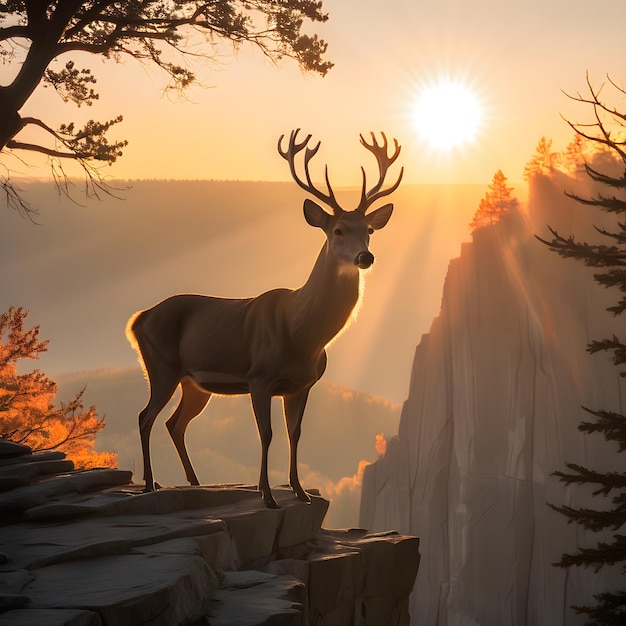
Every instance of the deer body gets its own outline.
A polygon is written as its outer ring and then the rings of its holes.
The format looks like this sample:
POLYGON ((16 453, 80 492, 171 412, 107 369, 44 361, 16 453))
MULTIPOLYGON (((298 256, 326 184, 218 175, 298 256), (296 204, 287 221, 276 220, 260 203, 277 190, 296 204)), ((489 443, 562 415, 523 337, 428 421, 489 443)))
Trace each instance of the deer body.
MULTIPOLYGON (((269 486, 267 471, 267 457, 272 435, 270 408, 273 395, 282 397, 290 447, 290 484, 296 496, 307 503, 311 500, 298 481, 297 450, 303 415, 310 389, 321 377, 326 367, 326 347, 348 323, 360 297, 361 283, 360 270, 368 268, 375 259, 368 249, 370 233, 386 224, 393 211, 390 204, 365 215, 365 210, 348 212, 338 208, 332 216, 308 198, 304 205, 305 218, 310 225, 322 228, 327 239, 305 284, 299 289, 273 289, 254 298, 222 298, 190 294, 173 296, 131 317, 126 334, 138 352, 150 384, 150 400, 139 416, 146 492, 154 489, 149 446, 150 432, 155 419, 180 384, 182 393, 178 407, 166 423, 190 484, 199 484, 185 446, 185 433, 188 423, 203 410, 212 394, 234 395, 250 394, 262 447, 259 488, 267 507, 277 507, 269 486)), ((293 132, 289 153, 280 152, 285 158, 292 157, 308 140, 298 146, 293 132)), ((305 166, 315 151, 306 150, 305 166)), ((329 185, 330 196, 323 196, 323 200, 335 202, 329 185)), ((319 197, 319 192, 311 186, 306 189, 319 197)), ((377 189, 378 197, 391 192, 377 189)))

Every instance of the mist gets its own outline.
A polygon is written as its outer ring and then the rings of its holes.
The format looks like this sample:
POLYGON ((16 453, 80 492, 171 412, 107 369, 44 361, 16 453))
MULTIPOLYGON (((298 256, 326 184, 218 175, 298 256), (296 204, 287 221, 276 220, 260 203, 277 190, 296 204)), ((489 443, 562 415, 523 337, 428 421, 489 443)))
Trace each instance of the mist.
MULTIPOLYGON (((322 232, 307 225, 302 214, 303 193, 292 183, 272 183, 143 181, 117 184, 119 199, 86 200, 83 207, 68 200, 48 184, 23 184, 24 197, 40 211, 39 226, 9 213, 0 233, 2 255, 0 307, 22 306, 30 311, 29 322, 41 325, 42 335, 52 340, 48 351, 41 359, 38 366, 51 376, 73 371, 136 366, 136 357, 123 335, 126 322, 135 311, 147 308, 169 295, 188 292, 231 297, 253 296, 275 287, 300 287, 306 280, 324 240, 322 232)), ((459 253, 461 242, 469 237, 468 224, 484 189, 481 185, 427 186, 405 185, 394 194, 395 211, 386 229, 372 235, 371 248, 377 260, 367 273, 363 301, 356 321, 330 346, 326 380, 399 402, 406 397, 414 345, 438 310, 448 260, 459 253)), ((359 190, 339 190, 338 201, 357 206, 359 190)))

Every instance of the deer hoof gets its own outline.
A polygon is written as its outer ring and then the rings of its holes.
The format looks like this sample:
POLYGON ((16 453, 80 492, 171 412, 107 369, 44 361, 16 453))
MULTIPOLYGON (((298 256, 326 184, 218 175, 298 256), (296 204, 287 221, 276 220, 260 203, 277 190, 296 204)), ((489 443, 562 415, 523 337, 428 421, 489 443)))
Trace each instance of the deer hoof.
POLYGON ((299 486, 300 487, 294 488, 293 489, 293 490, 297 498, 301 501, 307 504, 311 504, 311 499, 309 495, 305 492, 303 488, 299 486))
POLYGON ((312 501, 309 495, 305 493, 302 496, 298 495, 298 499, 307 504, 311 504, 312 501))
POLYGON ((276 509, 280 508, 273 497, 270 496, 269 498, 264 498, 264 500, 265 504, 268 509, 276 509))

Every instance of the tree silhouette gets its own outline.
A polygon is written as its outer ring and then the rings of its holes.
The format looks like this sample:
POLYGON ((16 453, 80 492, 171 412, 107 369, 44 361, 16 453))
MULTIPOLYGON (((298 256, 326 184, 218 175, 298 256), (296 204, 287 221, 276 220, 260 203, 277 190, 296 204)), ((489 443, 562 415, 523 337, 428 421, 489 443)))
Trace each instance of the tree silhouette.
MULTIPOLYGON (((593 488, 593 496, 603 496, 610 501, 598 510, 548 504, 555 510, 565 515, 570 523, 576 523, 594 532, 613 531, 613 542, 599 541, 596 547, 582 548, 573 554, 564 554, 556 566, 567 568, 574 566, 592 567, 597 571, 607 565, 622 564, 626 573, 626 534, 620 531, 626 523, 626 471, 600 473, 574 463, 567 463, 568 472, 556 471, 555 475, 564 483, 585 485, 593 488)), ((589 267, 599 268, 594 278, 600 285, 619 289, 621 298, 607 310, 616 315, 622 314, 626 308, 626 198, 626 169, 622 177, 614 177, 585 164, 586 174, 595 182, 621 193, 622 197, 600 194, 591 198, 583 198, 573 194, 566 194, 583 204, 596 207, 617 217, 613 230, 597 228, 598 234, 605 238, 602 243, 577 242, 572 236, 564 237, 551 228, 552 241, 541 240, 561 256, 582 261, 589 267)), ((625 143, 612 133, 615 128, 620 129, 626 120, 626 116, 599 100, 600 89, 594 89, 587 78, 590 97, 578 95, 572 98, 593 108, 595 122, 589 125, 569 124, 581 137, 611 151, 618 162, 626 165, 625 143)), ((589 616, 588 624, 618 625, 626 623, 626 584, 622 590, 615 590, 595 595, 598 604, 591 607, 573 607, 577 612, 589 616)), ((596 420, 582 422, 578 427, 580 431, 590 434, 601 433, 607 441, 617 442, 619 454, 626 452, 626 416, 614 411, 582 408, 596 420)), ((612 353, 615 366, 626 364, 626 346, 616 335, 609 338, 590 342, 587 349, 591 353, 605 351, 612 353)), ((620 94, 626 95, 625 91, 610 81, 620 94)), ((616 461, 616 467, 624 468, 624 461, 616 461)))
POLYGON ((502 219, 503 215, 512 210, 517 208, 519 202, 513 196, 513 188, 507 186, 507 179, 500 169, 494 175, 492 182, 489 186, 488 190, 479 203, 479 207, 470 225, 472 232, 479 228, 497 223, 502 219))
POLYGON ((586 174, 585 167, 585 163, 593 157, 593 144, 585 140, 580 134, 575 134, 572 140, 567 146, 560 159, 565 172, 575 178, 586 174))
POLYGON ((536 149, 536 152, 526 165, 524 169, 524 179, 528 180, 537 174, 549 175, 553 173, 559 162, 559 154, 552 151, 552 140, 546 139, 546 137, 541 137, 536 149))
POLYGON ((0 438, 27 445, 35 451, 61 450, 79 468, 104 467, 117 467, 115 454, 94 451, 95 435, 105 426, 103 418, 99 419, 94 406, 85 409, 82 400, 84 390, 80 392, 68 403, 62 403, 59 409, 51 404, 57 390, 56 384, 38 370, 23 374, 18 373, 17 362, 24 359, 37 359, 40 353, 46 352, 48 341, 39 341, 39 325, 25 331, 24 326, 27 310, 12 307, 0 316, 0 438))
MULTIPOLYGON (((70 122, 54 129, 41 118, 21 116, 21 109, 41 83, 54 88, 63 101, 88 106, 99 98, 94 88, 96 80, 90 69, 80 68, 67 56, 88 53, 119 62, 129 57, 159 67, 170 78, 169 88, 183 90, 195 81, 194 73, 182 62, 193 57, 213 58, 217 55, 216 44, 221 40, 231 41, 235 48, 246 42, 253 44, 274 62, 286 56, 295 59, 303 70, 325 75, 333 64, 323 59, 328 45, 315 35, 311 36, 301 33, 304 21, 323 22, 327 20, 320 0, 167 0, 0 0, 0 63, 18 66, 9 84, 0 86, 0 153, 10 151, 16 155, 37 151, 48 156, 54 178, 61 189, 67 190, 67 181, 62 164, 69 159, 77 161, 86 173, 88 194, 109 190, 94 163, 113 163, 121 156, 126 140, 108 141, 108 131, 122 120, 122 115, 107 121, 90 120, 81 128, 70 122), (201 50, 189 43, 190 37, 204 37, 205 45, 201 50), (34 129, 44 136, 42 143, 33 143, 28 132, 34 129)), ((33 209, 22 199, 6 168, 0 180, 8 206, 27 213, 33 209)))

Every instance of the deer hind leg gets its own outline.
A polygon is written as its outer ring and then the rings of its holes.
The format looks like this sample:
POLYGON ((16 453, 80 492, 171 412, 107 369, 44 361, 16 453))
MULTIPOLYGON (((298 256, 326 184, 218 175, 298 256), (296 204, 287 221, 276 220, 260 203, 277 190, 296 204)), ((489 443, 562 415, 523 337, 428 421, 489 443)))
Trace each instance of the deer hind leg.
POLYGON ((271 413, 271 395, 265 385, 251 386, 251 400, 262 448, 261 465, 259 483, 259 489, 265 503, 268 508, 279 508, 271 493, 268 476, 268 456, 269 448, 272 438, 271 413))
POLYGON ((150 398, 147 405, 140 413, 138 418, 143 457, 145 488, 145 492, 154 491, 155 487, 152 470, 149 441, 152 427, 157 416, 171 398, 179 382, 178 377, 161 375, 162 376, 150 375, 150 398))
POLYGON ((177 408, 170 418, 166 421, 166 425, 185 471, 186 477, 191 485, 200 485, 186 448, 185 435, 187 427, 191 420, 201 413, 211 397, 211 393, 200 389, 191 379, 185 378, 181 381, 182 396, 177 408))
POLYGON ((289 483, 293 491, 300 500, 310 504, 311 498, 303 489, 299 481, 297 463, 297 450, 301 432, 301 425, 303 416, 309 393, 309 388, 297 394, 291 395, 283 397, 283 405, 287 429, 289 438, 290 459, 289 483))

